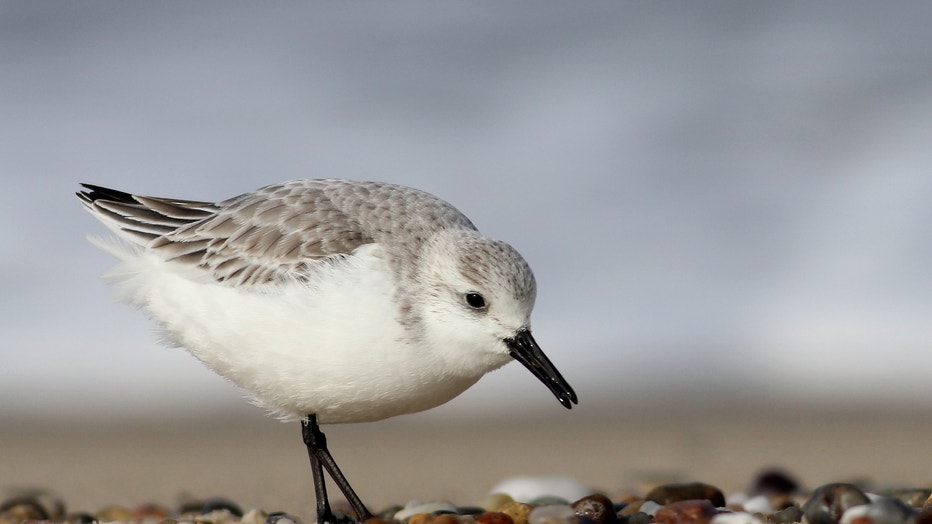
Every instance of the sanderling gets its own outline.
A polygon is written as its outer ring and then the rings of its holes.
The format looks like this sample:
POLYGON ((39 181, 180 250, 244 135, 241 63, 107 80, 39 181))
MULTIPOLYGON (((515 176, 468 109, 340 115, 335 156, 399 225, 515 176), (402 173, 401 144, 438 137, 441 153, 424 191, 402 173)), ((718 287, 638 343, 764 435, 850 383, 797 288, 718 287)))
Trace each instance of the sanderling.
POLYGON ((360 521, 372 516, 334 462, 318 424, 372 421, 433 408, 459 395, 485 374, 515 359, 528 368, 569 409, 578 398, 535 341, 528 327, 537 285, 530 267, 511 245, 482 236, 468 218, 448 203, 422 191, 386 183, 333 180, 299 180, 266 187, 217 203, 140 196, 88 184, 77 194, 87 209, 119 238, 91 240, 121 261, 106 277, 119 288, 122 300, 141 307, 162 325, 169 339, 250 394, 255 403, 286 420, 300 419, 313 473, 319 522, 334 522, 323 479, 324 467, 346 497, 360 521))

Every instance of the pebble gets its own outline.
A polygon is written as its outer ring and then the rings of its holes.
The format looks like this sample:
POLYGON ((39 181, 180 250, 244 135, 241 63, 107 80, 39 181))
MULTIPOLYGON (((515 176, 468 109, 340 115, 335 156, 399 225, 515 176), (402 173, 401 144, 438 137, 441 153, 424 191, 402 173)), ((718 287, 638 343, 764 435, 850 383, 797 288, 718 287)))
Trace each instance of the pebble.
POLYGON ((888 497, 897 499, 912 507, 922 507, 929 499, 932 494, 932 490, 924 488, 917 489, 911 488, 896 488, 892 489, 877 490, 877 494, 884 497, 888 497))
POLYGON ((64 521, 69 524, 90 524, 98 520, 97 518, 87 513, 81 512, 76 513, 69 513, 64 517, 64 521))
POLYGON ((721 490, 711 485, 699 482, 692 482, 690 483, 674 483, 664 484, 656 487, 649 492, 645 498, 662 505, 667 505, 674 502, 692 500, 707 500, 715 507, 725 507, 725 497, 721 490))
POLYGON ((840 524, 913 524, 916 520, 917 510, 907 504, 895 498, 883 497, 868 504, 851 507, 844 512, 840 520, 840 524))
POLYGON ((773 514, 774 510, 769 496, 765 494, 761 494, 748 498, 742 505, 743 511, 749 513, 773 514))
POLYGON ((410 501, 404 508, 394 514, 393 518, 396 520, 405 520, 417 514, 429 514, 441 512, 450 513, 456 513, 456 506, 446 501, 434 501, 430 502, 410 501))
POLYGON ((654 516, 654 523, 671 524, 710 524, 712 519, 718 512, 715 505, 708 500, 704 499, 690 499, 669 503, 660 508, 654 516))
POLYGON ((505 504, 513 501, 512 497, 504 493, 491 493, 478 504, 487 511, 496 511, 505 504))
POLYGON ((192 517, 196 524, 201 523, 205 524, 216 523, 226 523, 240 520, 240 517, 225 509, 218 509, 205 513, 201 513, 192 517))
POLYGON ((133 516, 132 512, 126 507, 118 505, 109 505, 97 512, 96 516, 98 520, 107 522, 120 521, 128 521, 132 520, 133 516))
POLYGON ((236 504, 228 499, 220 497, 212 498, 205 501, 200 509, 200 514, 208 514, 218 510, 225 510, 238 517, 242 517, 244 514, 242 509, 236 504))
POLYGON ((769 496, 770 505, 774 508, 774 511, 786 509, 793 506, 799 506, 796 500, 796 496, 787 494, 777 494, 769 496))
POLYGON ((576 512, 569 504, 552 504, 550 505, 543 505, 535 507, 531 510, 528 516, 528 524, 561 524, 576 521, 576 512))
POLYGON ((851 507, 870 503, 869 499, 862 491, 852 484, 844 483, 832 483, 821 486, 815 490, 809 499, 802 507, 803 514, 809 524, 838 524, 843 513, 851 507))
MULTIPOLYGON (((834 483, 821 486, 808 495, 790 473, 769 469, 757 475, 746 491, 730 494, 726 502, 721 490, 712 485, 698 482, 662 484, 646 493, 635 488, 615 491, 612 497, 586 490, 586 494, 567 500, 564 493, 536 492, 529 503, 516 500, 511 494, 493 492, 475 506, 458 506, 446 501, 423 502, 412 501, 404 506, 389 506, 363 524, 797 524, 932 524, 932 491, 928 487, 873 489, 869 493, 852 483, 834 483)), ((150 502, 139 503, 134 506, 110 505, 93 514, 78 512, 66 513, 64 501, 48 492, 32 490, 13 493, 0 501, 0 524, 42 524, 46 523, 87 524, 94 522, 131 522, 146 524, 302 524, 302 518, 293 514, 252 509, 245 512, 234 501, 221 497, 187 501, 176 509, 150 502)), ((336 500, 333 507, 340 523, 350 523, 353 519, 340 512, 342 501, 336 500)), ((565 480, 569 477, 545 477, 565 480)), ((580 490, 582 485, 573 481, 580 490)))
MULTIPOLYGON (((63 501, 59 497, 48 491, 39 489, 23 489, 19 490, 14 490, 10 497, 0 504, 0 514, 12 509, 17 506, 29 506, 31 514, 39 516, 35 520, 62 520, 65 514, 65 506, 63 501)), ((26 508, 20 507, 17 511, 22 511, 26 508)))
MULTIPOLYGON (((302 524, 302 520, 299 517, 285 513, 277 512, 268 515, 264 524, 302 524)), ((232 513, 224 509, 219 511, 224 511, 228 514, 232 513)), ((213 514, 217 512, 212 512, 213 514)))
POLYGON ((157 521, 163 521, 169 518, 170 511, 164 507, 160 505, 152 503, 145 503, 138 506, 132 511, 134 521, 140 521, 145 519, 157 521))
POLYGON ((630 515, 619 521, 624 524, 650 524, 653 520, 651 516, 645 513, 641 512, 635 512, 630 515))
POLYGON ((48 520, 48 516, 43 508, 32 501, 16 499, 13 499, 4 503, 0 508, 0 518, 4 521, 11 521, 15 522, 22 521, 31 521, 48 520))
POLYGON ((471 517, 464 516, 445 513, 440 514, 428 513, 418 513, 409 517, 406 522, 409 524, 456 524, 472 522, 471 517))
POLYGON ((490 493, 503 493, 508 495, 514 500, 527 503, 542 497, 558 497, 564 502, 579 499, 594 492, 575 479, 565 476, 516 476, 506 479, 493 487, 490 493))
POLYGON ((501 506, 497 511, 498 511, 507 515, 512 519, 514 524, 528 524, 528 516, 532 508, 530 505, 516 501, 511 501, 501 506))
POLYGON ((664 506, 653 501, 648 500, 640 504, 639 511, 653 517, 664 506))
POLYGON ((514 524, 513 519, 508 515, 501 512, 488 511, 474 516, 475 524, 514 524))
POLYGON ((774 524, 789 524, 797 522, 801 522, 803 515, 802 509, 798 506, 793 505, 773 513, 770 518, 774 524))
POLYGON ((796 494, 800 489, 800 484, 794 477, 785 471, 775 468, 765 469, 756 476, 749 489, 749 493, 753 495, 763 494, 767 495, 782 494, 796 494))
POLYGON ((268 516, 264 511, 257 509, 253 509, 248 511, 242 516, 241 520, 241 524, 264 524, 268 516))
POLYGON ((606 495, 594 494, 582 498, 571 504, 571 506, 576 515, 588 518, 599 524, 614 524, 617 520, 616 512, 613 503, 606 495))
POLYGON ((746 512, 727 512, 725 513, 717 513, 711 520, 711 524, 764 524, 764 521, 759 517, 753 514, 746 512))

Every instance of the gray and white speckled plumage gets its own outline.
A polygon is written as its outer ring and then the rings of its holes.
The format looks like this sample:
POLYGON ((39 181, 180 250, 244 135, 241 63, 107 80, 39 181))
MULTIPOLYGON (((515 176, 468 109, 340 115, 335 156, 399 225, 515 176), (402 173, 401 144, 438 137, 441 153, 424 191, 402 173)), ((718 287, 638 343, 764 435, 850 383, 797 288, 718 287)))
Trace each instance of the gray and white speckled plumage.
POLYGON ((471 221, 450 204, 423 191, 393 184, 326 179, 322 180, 298 180, 268 186, 215 204, 211 203, 123 194, 120 202, 100 197, 92 191, 84 199, 86 205, 99 208, 135 243, 159 253, 167 260, 196 265, 208 271, 216 279, 238 287, 275 282, 288 277, 300 278, 308 271, 307 262, 349 254, 362 245, 378 242, 397 254, 396 260, 420 250, 428 236, 442 229, 476 230, 471 221))

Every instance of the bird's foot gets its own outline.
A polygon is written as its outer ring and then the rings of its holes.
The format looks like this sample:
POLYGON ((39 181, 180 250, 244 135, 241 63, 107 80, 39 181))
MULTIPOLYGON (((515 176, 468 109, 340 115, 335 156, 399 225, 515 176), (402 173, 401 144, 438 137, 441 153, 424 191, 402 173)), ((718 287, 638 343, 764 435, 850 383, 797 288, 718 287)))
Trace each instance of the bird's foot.
POLYGON ((360 521, 350 515, 337 510, 336 512, 332 512, 327 515, 318 515, 318 524, 355 524, 360 521))

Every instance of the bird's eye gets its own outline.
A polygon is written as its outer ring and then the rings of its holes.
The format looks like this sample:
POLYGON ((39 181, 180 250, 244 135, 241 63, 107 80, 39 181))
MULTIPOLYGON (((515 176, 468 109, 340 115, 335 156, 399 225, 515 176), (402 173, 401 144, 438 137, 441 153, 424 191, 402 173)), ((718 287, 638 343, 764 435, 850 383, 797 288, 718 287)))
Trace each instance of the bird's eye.
POLYGON ((474 309, 482 309, 486 307, 486 302, 482 295, 474 292, 470 292, 465 295, 465 299, 467 304, 474 309))

